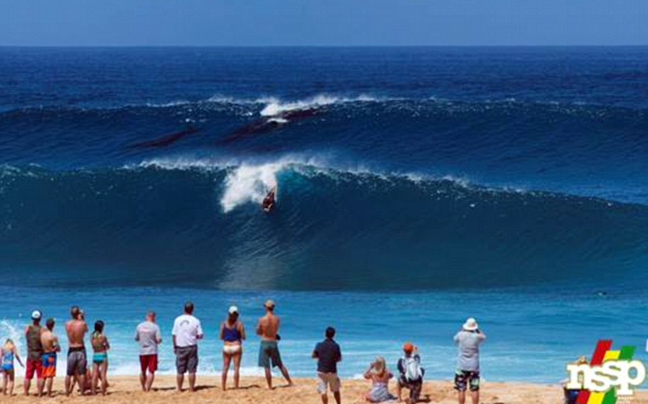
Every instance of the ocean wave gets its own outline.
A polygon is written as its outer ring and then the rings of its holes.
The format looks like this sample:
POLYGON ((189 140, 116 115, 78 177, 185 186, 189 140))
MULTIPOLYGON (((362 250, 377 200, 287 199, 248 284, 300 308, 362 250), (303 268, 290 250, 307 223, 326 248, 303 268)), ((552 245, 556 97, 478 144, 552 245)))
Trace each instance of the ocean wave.
POLYGON ((147 284, 178 284, 231 289, 281 289, 312 290, 412 288, 392 281, 395 271, 406 272, 416 289, 529 285, 587 279, 592 272, 617 278, 633 278, 646 262, 648 247, 648 207, 538 191, 521 191, 483 187, 454 177, 434 177, 403 173, 382 173, 357 167, 341 169, 295 157, 263 162, 148 161, 140 165, 111 169, 78 170, 58 172, 30 167, 28 176, 14 171, 0 182, 0 267, 39 270, 43 263, 58 268, 53 279, 46 270, 37 278, 52 285, 80 282, 147 284), (266 189, 276 183, 280 187, 277 207, 270 216, 262 212, 259 205, 266 189))
POLYGON ((586 111, 625 111, 645 114, 646 108, 642 107, 612 106, 598 103, 574 101, 527 100, 512 98, 467 100, 459 98, 455 99, 434 96, 418 97, 380 96, 368 94, 361 94, 353 96, 324 93, 297 99, 291 99, 271 95, 247 98, 222 95, 215 95, 202 99, 183 99, 166 101, 116 104, 69 104, 61 105, 55 104, 29 105, 17 107, 8 107, 0 110, 0 115, 12 116, 17 114, 78 112, 87 113, 106 111, 134 111, 150 109, 170 110, 195 108, 200 109, 207 109, 211 106, 231 107, 253 109, 261 116, 268 117, 276 116, 287 112, 337 106, 361 105, 369 104, 420 107, 424 106, 454 110, 515 107, 520 108, 545 108, 566 113, 576 113, 586 111))

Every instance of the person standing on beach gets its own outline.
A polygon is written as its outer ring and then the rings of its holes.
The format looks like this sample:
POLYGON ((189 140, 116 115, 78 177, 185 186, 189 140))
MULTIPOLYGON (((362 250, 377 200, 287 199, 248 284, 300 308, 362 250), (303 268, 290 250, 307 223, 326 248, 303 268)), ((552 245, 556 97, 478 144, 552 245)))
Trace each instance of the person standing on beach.
POLYGON ((57 353, 61 351, 58 338, 54 333, 55 320, 53 318, 49 318, 46 323, 46 328, 41 335, 41 341, 43 348, 42 362, 43 372, 43 377, 48 396, 53 398, 52 388, 54 379, 56 375, 57 359, 57 353))
POLYGON ((237 306, 230 306, 228 313, 228 317, 221 325, 219 338, 223 341, 223 367, 221 381, 223 390, 226 390, 227 381, 227 377, 230 365, 233 359, 234 365, 234 383, 235 389, 239 389, 240 371, 240 365, 243 351, 242 344, 246 337, 244 326, 239 320, 239 312, 237 306))
POLYGON ((75 383, 78 383, 81 395, 85 395, 85 378, 87 367, 87 359, 84 341, 85 334, 88 332, 88 327, 78 306, 72 306, 70 311, 71 319, 65 325, 69 346, 67 358, 67 369, 65 383, 66 395, 68 396, 72 393, 75 383))
POLYGON ((317 344, 311 357, 318 360, 317 366, 318 380, 318 392, 320 393, 323 404, 328 404, 328 397, 327 392, 329 388, 333 394, 337 404, 341 404, 340 384, 340 380, 337 374, 337 363, 342 360, 342 356, 340 347, 333 339, 336 332, 333 327, 328 327, 325 332, 325 340, 317 344))
POLYGON ((194 306, 192 302, 186 302, 184 308, 184 313, 175 319, 172 334, 174 352, 176 356, 177 382, 177 392, 183 392, 184 373, 188 373, 190 391, 195 393, 195 387, 196 375, 198 364, 198 352, 197 341, 203 338, 204 336, 200 321, 193 316, 194 306))
POLYGON ((267 300, 264 305, 266 314, 258 320, 256 332, 262 339, 260 346, 258 366, 264 368, 266 380, 269 389, 273 389, 272 384, 272 377, 271 366, 280 368, 282 374, 288 383, 288 386, 292 386, 293 384, 289 374, 287 368, 283 365, 278 347, 278 341, 280 338, 278 334, 280 323, 280 318, 274 314, 275 304, 272 300, 267 300))
POLYGON ((458 348, 459 352, 455 377, 455 388, 458 392, 458 400, 459 404, 465 404, 466 389, 470 389, 473 404, 479 404, 480 377, 479 356, 479 347, 486 339, 486 335, 480 331, 477 321, 473 318, 469 318, 463 325, 461 330, 454 336, 454 341, 458 348))
POLYGON ((158 365, 158 345, 162 343, 160 328, 156 323, 156 313, 150 310, 146 316, 145 321, 139 324, 136 329, 135 340, 139 342, 140 348, 140 365, 141 369, 140 380, 143 392, 147 392, 151 391, 158 365))
POLYGON ((93 367, 91 389, 91 394, 95 395, 97 390, 99 379, 101 379, 101 392, 104 397, 107 393, 108 383, 107 379, 108 357, 108 352, 110 349, 110 345, 107 337, 104 333, 104 322, 100 320, 95 322, 94 331, 91 336, 91 344, 93 348, 93 367))
POLYGON ((44 382, 42 375, 42 359, 43 349, 41 341, 41 334, 43 330, 40 324, 42 316, 41 311, 35 310, 32 314, 32 324, 25 328, 25 333, 27 344, 27 349, 26 370, 24 384, 24 394, 28 397, 31 385, 31 381, 36 373, 37 381, 37 395, 41 396, 43 390, 44 382))
POLYGON ((15 372, 14 359, 24 368, 24 366, 21 360, 17 347, 11 339, 7 339, 4 345, 0 346, 0 364, 1 362, 0 372, 3 376, 3 384, 2 389, 3 395, 13 396, 13 393, 15 381, 15 372))

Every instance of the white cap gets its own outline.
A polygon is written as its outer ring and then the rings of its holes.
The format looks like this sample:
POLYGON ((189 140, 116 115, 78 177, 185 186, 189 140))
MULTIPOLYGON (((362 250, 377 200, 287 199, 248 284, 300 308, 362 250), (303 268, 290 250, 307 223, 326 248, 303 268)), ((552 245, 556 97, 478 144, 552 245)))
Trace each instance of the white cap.
POLYGON ((239 311, 237 307, 238 306, 231 306, 228 311, 229 313, 230 314, 239 313, 239 311))
POLYGON ((31 317, 34 320, 40 320, 42 316, 41 312, 38 310, 36 310, 32 312, 31 317))

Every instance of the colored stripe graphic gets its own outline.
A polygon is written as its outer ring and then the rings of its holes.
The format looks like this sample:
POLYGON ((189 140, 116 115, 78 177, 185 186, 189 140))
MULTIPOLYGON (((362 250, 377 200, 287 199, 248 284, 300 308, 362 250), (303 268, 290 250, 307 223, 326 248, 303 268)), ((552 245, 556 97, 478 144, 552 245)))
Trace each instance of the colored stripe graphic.
POLYGON ((589 397, 587 404, 602 404, 606 395, 605 393, 599 392, 592 392, 589 397))
POLYGON ((617 350, 612 351, 611 349, 611 351, 607 351, 604 357, 603 362, 610 360, 618 360, 620 356, 621 351, 617 350))
POLYGON ((633 357, 635 352, 636 347, 634 346, 623 346, 620 351, 619 360, 632 360, 633 357))
POLYGON ((615 404, 617 400, 616 389, 612 389, 606 393, 604 398, 602 402, 602 404, 615 404))
MULTIPOLYGON (((599 340, 597 344, 593 354, 590 362, 590 366, 597 366, 602 364, 604 358, 607 351, 609 351, 612 345, 612 340, 599 340)), ((594 404, 589 402, 590 396, 591 395, 590 391, 583 390, 578 395, 576 403, 579 404, 594 404)))
MULTIPOLYGON (((635 352, 635 346, 623 346, 620 351, 608 351, 608 354, 612 352, 618 353, 614 359, 625 360, 632 360, 635 352)), ((614 404, 617 402, 617 398, 616 389, 612 389, 606 393, 604 398, 601 404, 614 404)), ((606 361, 608 355, 606 353, 606 361)))

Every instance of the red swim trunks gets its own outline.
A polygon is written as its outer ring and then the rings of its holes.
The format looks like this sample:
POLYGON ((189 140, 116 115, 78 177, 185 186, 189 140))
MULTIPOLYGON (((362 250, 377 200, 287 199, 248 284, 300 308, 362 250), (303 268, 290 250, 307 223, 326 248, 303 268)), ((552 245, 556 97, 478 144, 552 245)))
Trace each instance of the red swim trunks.
POLYGON ((38 379, 42 379, 42 362, 41 358, 36 359, 28 359, 26 364, 26 368, 25 379, 32 380, 35 373, 38 379))
POLYGON ((141 355, 140 358, 141 372, 146 375, 147 370, 151 373, 155 373, 157 369, 158 363, 158 357, 157 353, 152 355, 141 355))

